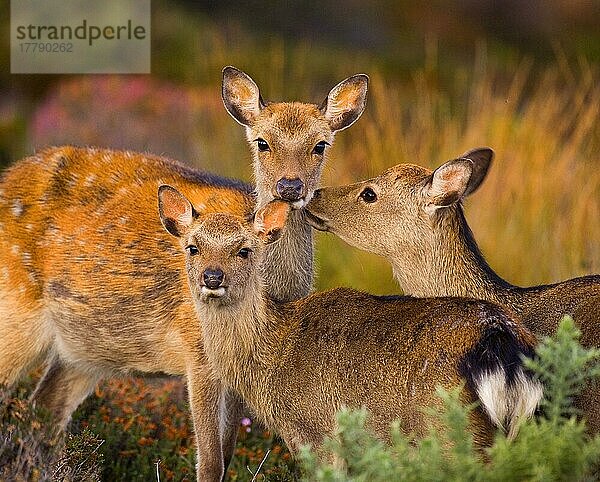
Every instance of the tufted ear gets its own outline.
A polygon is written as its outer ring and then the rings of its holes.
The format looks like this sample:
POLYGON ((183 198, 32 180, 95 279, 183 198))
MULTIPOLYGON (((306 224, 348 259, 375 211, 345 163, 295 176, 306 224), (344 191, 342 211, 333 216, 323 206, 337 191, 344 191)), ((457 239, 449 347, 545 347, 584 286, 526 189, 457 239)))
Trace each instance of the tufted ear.
POLYGON ((446 207, 458 202, 465 195, 473 169, 473 163, 468 159, 461 158, 449 161, 436 169, 428 178, 422 189, 423 194, 426 199, 426 209, 432 213, 439 208, 446 207))
POLYGON ((262 241, 268 244, 275 241, 279 238, 286 223, 291 207, 289 203, 277 200, 269 203, 257 211, 254 218, 254 232, 260 237, 262 241))
POLYGON ((193 220, 197 215, 190 201, 176 189, 168 185, 160 185, 158 192, 158 202, 161 221, 166 230, 174 236, 181 237, 187 230, 190 226, 193 220))
POLYGON ((320 110, 328 121, 332 131, 336 131, 344 129, 353 124, 360 116, 364 110, 366 103, 369 77, 364 74, 358 74, 344 80, 335 86, 329 93, 327 97, 320 106, 320 110))
POLYGON ((223 69, 222 90, 222 98, 225 106, 230 115, 241 124, 245 126, 251 125, 259 114, 261 109, 265 106, 260 94, 259 89, 255 82, 245 73, 232 66, 228 66, 223 69))
POLYGON ((479 148, 468 151, 461 156, 461 158, 469 159, 473 164, 473 171, 469 180, 468 185, 463 196, 465 197, 476 191, 486 177, 494 156, 494 152, 491 148, 483 147, 484 148, 479 148))

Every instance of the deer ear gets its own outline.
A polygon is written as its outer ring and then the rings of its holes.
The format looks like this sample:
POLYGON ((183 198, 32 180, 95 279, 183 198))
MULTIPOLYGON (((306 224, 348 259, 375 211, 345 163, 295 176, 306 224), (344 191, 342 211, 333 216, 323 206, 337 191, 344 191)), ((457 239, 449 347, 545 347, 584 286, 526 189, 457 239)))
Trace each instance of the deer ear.
POLYGON ((365 109, 369 77, 365 74, 357 74, 342 81, 333 88, 321 105, 320 109, 329 123, 332 131, 336 131, 344 129, 353 124, 360 116, 365 109))
POLYGON ((232 66, 228 66, 223 69, 222 90, 222 97, 225 107, 232 117, 242 125, 247 126, 251 125, 265 105, 261 97, 258 86, 248 75, 232 66))
POLYGON ((470 177, 464 196, 465 197, 476 191, 486 177, 494 156, 494 152, 491 148, 483 147, 484 148, 479 148, 468 151, 461 156, 461 158, 469 159, 473 164, 473 171, 470 177))
POLYGON ((426 208, 429 212, 433 212, 439 208, 446 207, 458 202, 464 196, 468 186, 469 180, 473 171, 473 163, 468 159, 459 158, 454 160, 449 161, 436 169, 428 178, 423 189, 424 194, 427 200, 426 208))
POLYGON ((159 211, 162 224, 169 233, 177 237, 181 237, 185 231, 189 228, 194 218, 197 215, 190 201, 176 189, 168 185, 160 185, 158 192, 158 197, 159 211))
POLYGON ((261 239, 264 243, 270 243, 275 241, 279 238, 286 223, 291 208, 289 204, 282 201, 276 200, 269 203, 265 206, 257 211, 254 218, 254 223, 253 227, 255 232, 261 239))

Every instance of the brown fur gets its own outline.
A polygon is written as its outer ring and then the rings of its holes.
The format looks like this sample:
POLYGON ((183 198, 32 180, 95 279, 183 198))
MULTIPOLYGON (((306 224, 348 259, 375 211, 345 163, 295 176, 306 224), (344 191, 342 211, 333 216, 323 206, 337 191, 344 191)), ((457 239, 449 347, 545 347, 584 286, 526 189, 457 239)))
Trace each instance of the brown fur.
MULTIPOLYGON (((45 360, 49 366, 34 395, 34 400, 52 411, 61 426, 66 425, 72 412, 102 377, 142 372, 158 372, 186 376, 199 450, 201 454, 198 475, 205 480, 219 480, 223 472, 222 439, 235 439, 236 423, 219 419, 218 408, 223 401, 218 381, 213 377, 204 359, 201 334, 192 305, 181 287, 187 282, 180 272, 184 262, 177 244, 165 233, 156 217, 156 189, 160 183, 169 182, 183 189, 196 204, 210 211, 228 211, 241 216, 250 215, 255 204, 249 188, 239 183, 208 177, 166 159, 129 152, 64 147, 45 150, 5 171, 0 184, 0 267, 0 320, 2 335, 0 339, 0 382, 12 384, 30 367, 45 360)), ((228 458, 233 448, 224 447, 228 458)))
MULTIPOLYGON (((156 191, 159 184, 170 183, 187 193, 197 209, 246 216, 252 212, 256 199, 248 185, 196 172, 164 158, 128 152, 66 147, 47 149, 4 172, 0 185, 0 383, 13 383, 30 367, 45 360, 49 366, 33 397, 55 414, 61 427, 67 423, 73 410, 89 393, 99 378, 131 372, 162 372, 186 376, 199 454, 198 479, 220 481, 234 449, 240 404, 224 393, 206 365, 201 334, 191 302, 182 287, 187 283, 178 245, 166 234, 156 216, 156 191)), ((360 77, 363 94, 360 104, 342 103, 356 118, 332 125, 313 104, 273 103, 263 113, 259 108, 252 122, 260 124, 280 155, 275 161, 254 156, 255 172, 261 180, 256 193, 259 200, 269 198, 279 177, 273 161, 292 169, 298 163, 297 175, 311 179, 310 196, 319 178, 306 158, 321 163, 325 157, 312 154, 314 136, 333 137, 333 131, 347 126, 363 112, 367 78, 360 77), (322 126, 319 134, 305 130, 314 125, 322 126), (306 152, 294 152, 302 147, 302 135, 306 152), (293 149, 286 150, 286 142, 293 142, 293 149)), ((266 275, 269 293, 277 299, 297 299, 309 292, 312 282, 312 236, 300 210, 291 218, 285 244, 270 253, 266 275)), ((252 84, 258 94, 258 88, 247 75, 231 67, 224 70, 224 102, 232 106, 228 91, 240 98, 228 84, 232 78, 244 79, 237 87, 252 84)), ((357 90, 353 78, 335 86, 336 91, 357 90)))
MULTIPOLYGON (((335 233, 350 244, 386 257, 391 262, 395 276, 406 294, 421 296, 469 296, 495 302, 509 308, 537 335, 548 336, 554 334, 562 315, 571 314, 582 332, 582 343, 587 346, 600 347, 600 275, 588 276, 565 281, 557 284, 524 288, 514 286, 502 279, 489 267, 478 248, 463 213, 460 200, 475 191, 484 179, 493 156, 491 149, 479 149, 465 153, 461 158, 446 163, 434 172, 415 165, 401 164, 389 169, 376 178, 347 186, 320 189, 308 207, 313 216, 312 222, 317 228, 335 233), (377 193, 377 202, 367 204, 360 195, 368 187, 377 193)), ((593 431, 600 431, 600 407, 596 390, 588 390, 578 404, 584 412, 593 431)))
MULTIPOLYGON (((299 178, 304 183, 303 198, 295 203, 295 208, 301 208, 310 200, 319 183, 328 148, 321 155, 315 151, 315 146, 322 141, 332 145, 335 132, 347 128, 359 118, 365 108, 369 77, 363 74, 354 75, 336 85, 329 93, 320 106, 298 102, 268 103, 262 99, 258 87, 248 75, 232 67, 226 67, 223 72, 223 100, 228 111, 240 124, 244 125, 253 155, 254 173, 258 197, 257 203, 259 208, 278 197, 276 190, 277 180, 299 178), (270 148, 266 151, 258 151, 257 139, 265 140, 270 148)), ((270 280, 272 294, 278 299, 285 301, 296 299, 287 295, 291 283, 296 293, 308 294, 312 286, 314 269, 312 229, 305 221, 304 211, 299 209, 290 214, 286 231, 279 243, 268 247, 268 255, 263 268, 266 278, 270 280), (286 279, 278 278, 273 274, 282 270, 296 274, 286 279)))
MULTIPOLYGON (((176 231, 164 214, 173 210, 163 207, 164 202, 176 210, 180 204, 166 196, 160 200, 163 223, 188 252, 186 264, 191 292, 201 321, 207 356, 220 380, 244 399, 267 425, 281 435, 292 451, 307 443, 319 447, 325 435, 333 435, 336 412, 344 406, 365 407, 371 411, 370 427, 383 439, 389 441, 390 422, 400 418, 406 431, 424 435, 429 419, 420 408, 440 405, 434 394, 436 386, 453 387, 468 379, 462 400, 469 403, 478 400, 477 391, 485 378, 498 367, 486 369, 482 358, 476 357, 465 373, 465 360, 484 344, 486 354, 513 353, 510 363, 499 362, 503 374, 522 365, 519 354, 530 353, 535 338, 511 320, 508 314, 495 305, 480 301, 454 298, 416 299, 405 297, 379 297, 343 288, 315 294, 294 302, 274 302, 264 291, 260 268, 265 249, 261 240, 274 241, 284 223, 280 207, 266 206, 267 213, 259 211, 254 231, 240 219, 228 214, 199 214, 176 231), (220 270, 224 275, 220 288, 209 288, 204 283, 204 270, 220 270), (486 345, 500 331, 510 335, 500 348, 486 345), (470 385, 470 370, 482 370, 483 378, 470 385)), ((507 424, 514 427, 514 419, 531 412, 541 396, 541 389, 526 376, 514 385, 520 402, 531 395, 529 409, 516 409, 507 424)), ((471 428, 478 448, 490 445, 493 434, 493 425, 482 409, 472 413, 471 428)))

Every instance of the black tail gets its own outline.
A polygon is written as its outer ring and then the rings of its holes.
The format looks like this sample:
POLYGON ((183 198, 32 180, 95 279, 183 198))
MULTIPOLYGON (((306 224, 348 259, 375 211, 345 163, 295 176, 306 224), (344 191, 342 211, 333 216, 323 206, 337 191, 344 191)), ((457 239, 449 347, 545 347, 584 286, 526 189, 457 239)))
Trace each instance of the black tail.
POLYGON ((505 430, 512 439, 516 434, 520 420, 532 416, 543 396, 543 387, 531 372, 524 367, 522 358, 535 356, 533 347, 520 339, 515 331, 513 323, 495 315, 493 321, 475 346, 466 354, 460 365, 461 375, 465 378, 467 386, 478 396, 484 410, 495 425, 505 430))

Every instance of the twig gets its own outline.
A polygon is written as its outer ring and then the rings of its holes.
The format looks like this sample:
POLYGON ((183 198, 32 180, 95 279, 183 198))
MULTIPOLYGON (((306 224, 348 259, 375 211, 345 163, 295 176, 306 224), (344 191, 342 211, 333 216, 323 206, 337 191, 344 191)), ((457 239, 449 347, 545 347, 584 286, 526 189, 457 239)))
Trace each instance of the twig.
POLYGON ((100 442, 93 451, 89 453, 85 459, 78 465, 76 470, 79 470, 101 446, 105 441, 106 440, 101 440, 100 442))
POLYGON ((160 480, 159 465, 161 461, 162 460, 158 459, 155 464, 156 466, 156 472, 157 482, 160 482, 160 480))
POLYGON ((255 474, 247 465, 246 467, 248 471, 253 477, 251 481, 251 482, 255 482, 256 478, 259 474, 261 469, 265 462, 271 451, 271 449, 268 449, 260 463, 255 474))

